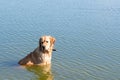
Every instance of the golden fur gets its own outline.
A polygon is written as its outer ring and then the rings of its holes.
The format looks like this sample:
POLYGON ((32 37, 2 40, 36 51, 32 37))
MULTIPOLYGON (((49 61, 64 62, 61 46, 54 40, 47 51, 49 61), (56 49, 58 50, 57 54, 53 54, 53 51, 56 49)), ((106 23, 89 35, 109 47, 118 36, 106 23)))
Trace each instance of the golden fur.
POLYGON ((18 64, 23 65, 35 65, 33 64, 40 65, 46 65, 51 63, 52 53, 52 52, 54 48, 55 38, 50 36, 42 36, 39 41, 39 46, 32 52, 18 62, 18 64))

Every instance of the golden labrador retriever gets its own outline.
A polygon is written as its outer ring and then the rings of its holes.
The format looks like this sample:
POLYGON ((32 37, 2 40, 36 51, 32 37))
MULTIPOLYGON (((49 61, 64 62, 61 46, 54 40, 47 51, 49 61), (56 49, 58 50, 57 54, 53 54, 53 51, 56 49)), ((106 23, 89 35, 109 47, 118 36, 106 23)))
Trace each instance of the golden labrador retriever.
POLYGON ((18 64, 23 65, 35 65, 33 64, 40 65, 46 65, 51 63, 52 53, 52 51, 55 51, 54 47, 55 39, 54 37, 50 36, 42 36, 39 41, 39 46, 32 52, 18 62, 18 64))

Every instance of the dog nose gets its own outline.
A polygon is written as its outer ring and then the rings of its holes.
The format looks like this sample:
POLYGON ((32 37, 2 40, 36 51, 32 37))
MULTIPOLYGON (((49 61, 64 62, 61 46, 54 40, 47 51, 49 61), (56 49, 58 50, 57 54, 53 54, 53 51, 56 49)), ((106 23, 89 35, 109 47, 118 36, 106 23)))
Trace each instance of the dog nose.
POLYGON ((45 46, 42 46, 43 50, 45 49, 45 46))

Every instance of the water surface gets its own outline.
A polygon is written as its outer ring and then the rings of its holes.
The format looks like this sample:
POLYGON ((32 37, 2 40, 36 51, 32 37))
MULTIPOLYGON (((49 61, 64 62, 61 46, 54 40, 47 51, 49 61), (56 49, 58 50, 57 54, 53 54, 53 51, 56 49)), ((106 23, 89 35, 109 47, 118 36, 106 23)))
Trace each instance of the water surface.
POLYGON ((95 1, 87 0, 82 1, 80 0, 59 0, 61 1, 55 0, 35 0, 37 1, 29 0, 10 0, 12 1, 6 0, 1 0, 0 3, 0 80, 57 80, 120 80, 120 5, 120 1, 116 0, 99 0, 95 1), (41 67, 35 66, 23 68, 16 63, 22 58, 35 49, 38 45, 39 38, 43 35, 51 35, 56 38, 56 42, 55 47, 57 51, 53 53, 52 63, 51 67, 49 66, 41 67))

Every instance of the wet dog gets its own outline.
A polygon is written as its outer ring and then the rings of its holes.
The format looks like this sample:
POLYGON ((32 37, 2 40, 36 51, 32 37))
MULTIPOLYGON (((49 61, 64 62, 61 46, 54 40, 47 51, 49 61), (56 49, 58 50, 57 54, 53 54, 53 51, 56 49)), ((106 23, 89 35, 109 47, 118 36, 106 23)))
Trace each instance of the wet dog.
POLYGON ((39 41, 39 46, 32 52, 18 62, 18 64, 23 65, 35 65, 33 64, 40 65, 44 65, 51 64, 52 52, 52 51, 56 51, 54 48, 55 38, 51 36, 42 36, 39 41))

